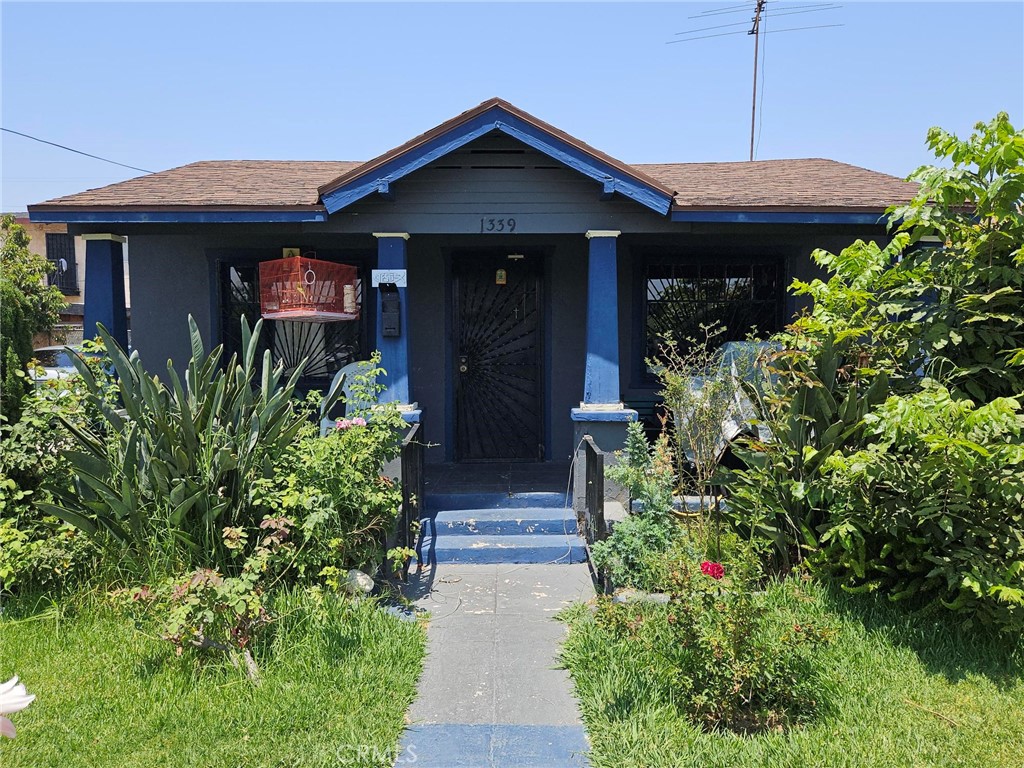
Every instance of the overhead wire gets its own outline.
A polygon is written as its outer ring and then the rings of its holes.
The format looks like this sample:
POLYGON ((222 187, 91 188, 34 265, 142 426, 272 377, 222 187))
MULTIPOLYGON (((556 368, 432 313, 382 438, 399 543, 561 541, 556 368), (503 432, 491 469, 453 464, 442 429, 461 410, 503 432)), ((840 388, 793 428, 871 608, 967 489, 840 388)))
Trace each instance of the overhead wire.
POLYGON ((62 149, 74 153, 115 165, 148 174, 155 173, 153 171, 126 164, 57 143, 11 129, 0 127, 0 131, 23 137, 35 141, 62 149))

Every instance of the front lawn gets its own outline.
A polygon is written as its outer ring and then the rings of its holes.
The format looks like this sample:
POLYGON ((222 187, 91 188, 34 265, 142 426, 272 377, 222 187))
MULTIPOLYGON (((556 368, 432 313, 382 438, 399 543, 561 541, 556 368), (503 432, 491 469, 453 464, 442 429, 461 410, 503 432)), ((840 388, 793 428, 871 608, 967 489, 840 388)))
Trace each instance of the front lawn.
POLYGON ((808 621, 829 623, 839 634, 820 654, 819 711, 808 724, 754 735, 704 731, 694 726, 670 700, 672 693, 657 681, 663 663, 656 650, 617 636, 600 626, 592 610, 579 606, 566 615, 571 627, 563 658, 573 678, 592 745, 591 764, 596 768, 684 766, 865 768, 917 766, 1020 766, 1024 749, 1024 650, 985 630, 966 631, 889 605, 884 597, 856 597, 810 583, 800 585, 801 613, 808 621))
POLYGON ((4 602, 0 623, 0 679, 17 673, 38 700, 14 717, 18 738, 0 742, 0 764, 5 768, 105 766, 154 768, 158 766, 256 767, 391 766, 424 655, 424 634, 419 624, 394 618, 370 601, 356 602, 325 594, 318 609, 308 593, 278 594, 274 608, 281 618, 272 626, 271 635, 256 655, 263 681, 256 686, 219 655, 201 661, 191 652, 177 658, 171 645, 134 628, 130 620, 95 599, 77 608, 59 603, 4 602))

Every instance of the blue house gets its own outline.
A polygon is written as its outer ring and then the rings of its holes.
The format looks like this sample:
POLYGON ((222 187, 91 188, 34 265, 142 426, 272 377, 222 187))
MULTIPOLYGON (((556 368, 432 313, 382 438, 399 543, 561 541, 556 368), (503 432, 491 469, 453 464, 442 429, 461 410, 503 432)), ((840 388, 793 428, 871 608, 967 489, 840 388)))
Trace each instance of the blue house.
POLYGON ((800 308, 784 289, 793 278, 816 274, 809 254, 816 248, 840 249, 858 238, 885 239, 884 209, 911 198, 916 186, 884 174, 825 159, 631 165, 617 160, 500 99, 492 99, 367 162, 231 161, 200 162, 32 205, 31 221, 63 224, 86 239, 87 329, 99 320, 124 340, 127 332, 121 256, 124 240, 131 241, 132 343, 153 370, 190 356, 184 316, 191 312, 207 338, 237 349, 240 316, 260 317, 259 265, 295 252, 357 268, 353 293, 360 319, 326 323, 269 321, 264 342, 288 367, 308 357, 305 387, 324 386, 339 368, 380 348, 387 373, 385 399, 397 401, 433 445, 429 462, 567 462, 584 431, 599 436, 612 449, 626 421, 651 410, 658 387, 645 362, 665 329, 684 339, 702 323, 721 321, 735 338, 778 329, 800 308))

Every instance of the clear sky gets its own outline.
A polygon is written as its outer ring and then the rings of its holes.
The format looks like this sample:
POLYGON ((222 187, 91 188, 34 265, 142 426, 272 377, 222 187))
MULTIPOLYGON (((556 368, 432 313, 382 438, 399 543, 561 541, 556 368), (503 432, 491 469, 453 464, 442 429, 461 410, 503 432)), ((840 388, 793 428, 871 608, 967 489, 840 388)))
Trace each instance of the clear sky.
MULTIPOLYGON (((626 162, 671 162, 748 159, 754 39, 743 34, 669 45, 676 32, 727 23, 740 24, 719 32, 742 30, 754 1, 629 3, 176 3, 16 3, 2 1, 2 126, 142 168, 156 171, 203 159, 369 159, 492 96, 499 96, 626 162), (742 11, 695 20, 689 16, 733 7, 742 11)), ((903 176, 931 158, 925 146, 925 131, 934 124, 962 133, 1004 109, 1018 127, 1024 120, 1024 2, 936 2, 899 3, 840 0, 841 9, 782 17, 782 9, 824 1, 769 0, 766 30, 835 23, 844 26, 766 35, 763 107, 757 158, 827 157, 903 176)), ((131 171, 2 133, 2 211, 24 210, 27 204, 139 175, 131 171)))

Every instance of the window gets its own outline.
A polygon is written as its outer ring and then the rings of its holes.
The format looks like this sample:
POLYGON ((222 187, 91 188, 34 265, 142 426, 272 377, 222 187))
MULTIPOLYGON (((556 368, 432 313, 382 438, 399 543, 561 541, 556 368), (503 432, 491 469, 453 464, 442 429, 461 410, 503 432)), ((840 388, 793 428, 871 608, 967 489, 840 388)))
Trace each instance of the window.
POLYGON ((62 233, 47 233, 45 237, 46 249, 46 257, 54 269, 48 277, 50 286, 56 286, 66 295, 80 294, 78 283, 74 239, 73 235, 62 233))
MULTIPOLYGON (((358 321, 318 323, 265 320, 261 340, 260 357, 268 348, 275 362, 283 362, 286 374, 292 372, 301 360, 307 360, 299 386, 300 390, 327 387, 337 371, 349 363, 364 358, 366 323, 362 311, 358 321)), ((258 262, 254 259, 239 258, 221 262, 222 339, 225 345, 225 359, 241 351, 240 321, 244 315, 252 327, 260 318, 260 304, 258 280, 258 262)), ((363 290, 365 282, 361 280, 357 283, 356 301, 365 310, 363 290)))
POLYGON ((686 347, 688 339, 698 339, 704 336, 700 326, 716 325, 726 330, 716 338, 716 343, 743 340, 752 332, 758 335, 766 335, 779 329, 783 296, 781 289, 781 264, 779 260, 717 262, 675 261, 660 259, 648 263, 645 282, 644 359, 657 359, 662 334, 670 332, 681 347, 686 347))

